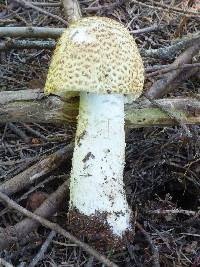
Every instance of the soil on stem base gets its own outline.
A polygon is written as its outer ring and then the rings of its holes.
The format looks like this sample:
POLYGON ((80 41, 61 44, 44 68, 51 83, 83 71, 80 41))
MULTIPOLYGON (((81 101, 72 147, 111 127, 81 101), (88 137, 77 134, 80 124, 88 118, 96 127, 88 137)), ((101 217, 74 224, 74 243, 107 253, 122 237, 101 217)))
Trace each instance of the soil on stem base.
POLYGON ((131 229, 127 231, 121 236, 114 235, 111 229, 106 221, 107 215, 106 213, 100 213, 96 212, 96 214, 89 216, 82 214, 77 210, 73 209, 68 212, 68 222, 71 226, 71 230, 76 237, 83 239, 89 243, 99 251, 105 253, 111 250, 121 250, 126 248, 127 244, 133 241, 134 232, 131 229))

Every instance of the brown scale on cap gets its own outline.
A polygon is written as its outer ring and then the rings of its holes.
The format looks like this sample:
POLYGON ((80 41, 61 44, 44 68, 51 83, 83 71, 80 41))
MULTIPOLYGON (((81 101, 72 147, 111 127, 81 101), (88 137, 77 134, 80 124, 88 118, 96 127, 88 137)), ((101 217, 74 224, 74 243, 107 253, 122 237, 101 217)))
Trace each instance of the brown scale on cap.
POLYGON ((48 94, 52 93, 67 98, 70 93, 76 94, 81 91, 103 93, 113 93, 132 94, 134 99, 139 97, 143 89, 144 77, 144 69, 141 57, 136 44, 133 38, 125 27, 121 24, 111 19, 102 17, 88 17, 79 20, 66 29, 62 35, 58 43, 51 62, 45 88, 45 93, 48 94))

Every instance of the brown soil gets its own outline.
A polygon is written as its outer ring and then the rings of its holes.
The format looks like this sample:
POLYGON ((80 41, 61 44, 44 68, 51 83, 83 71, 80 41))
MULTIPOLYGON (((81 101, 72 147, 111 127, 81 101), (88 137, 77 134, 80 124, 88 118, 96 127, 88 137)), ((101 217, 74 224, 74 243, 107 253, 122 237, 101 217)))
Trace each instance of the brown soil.
POLYGON ((125 249, 127 245, 133 238, 133 232, 130 231, 124 234, 121 238, 113 235, 112 231, 109 226, 106 222, 107 214, 105 213, 103 214, 97 213, 91 216, 87 216, 82 214, 76 210, 70 210, 68 213, 68 222, 71 226, 71 230, 74 234, 76 236, 80 238, 85 240, 95 248, 103 253, 107 253, 109 251, 117 251, 125 249))

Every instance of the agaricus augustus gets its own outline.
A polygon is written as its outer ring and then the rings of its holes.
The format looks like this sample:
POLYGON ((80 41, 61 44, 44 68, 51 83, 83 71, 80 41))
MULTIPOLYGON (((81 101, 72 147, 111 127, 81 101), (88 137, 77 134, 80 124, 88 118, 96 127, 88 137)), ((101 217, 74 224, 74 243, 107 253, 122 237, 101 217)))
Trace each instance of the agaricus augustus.
POLYGON ((143 63, 134 39, 123 25, 111 19, 102 17, 89 17, 78 20, 64 31, 58 43, 51 62, 45 88, 45 93, 59 95, 64 101, 72 96, 80 95, 80 101, 78 121, 70 182, 70 199, 69 218, 75 232, 85 234, 90 239, 103 240, 111 245, 122 243, 125 234, 131 231, 131 210, 128 205, 126 198, 123 181, 123 173, 125 161, 124 100, 124 95, 131 94, 133 99, 138 98, 142 92, 144 80, 144 70, 143 63))

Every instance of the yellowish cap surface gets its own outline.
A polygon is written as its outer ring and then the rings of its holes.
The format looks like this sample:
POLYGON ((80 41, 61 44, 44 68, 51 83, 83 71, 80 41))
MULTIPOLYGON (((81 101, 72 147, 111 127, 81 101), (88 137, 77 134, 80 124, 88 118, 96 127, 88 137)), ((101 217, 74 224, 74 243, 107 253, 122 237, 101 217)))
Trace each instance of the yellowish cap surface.
POLYGON ((119 23, 111 19, 102 17, 87 17, 78 21, 65 30, 57 44, 50 66, 45 87, 45 93, 48 94, 52 93, 67 98, 68 94, 73 92, 76 94, 82 91, 98 93, 113 93, 132 94, 133 98, 138 98, 142 92, 144 80, 144 70, 143 63, 136 44, 133 38, 125 27, 119 23))

